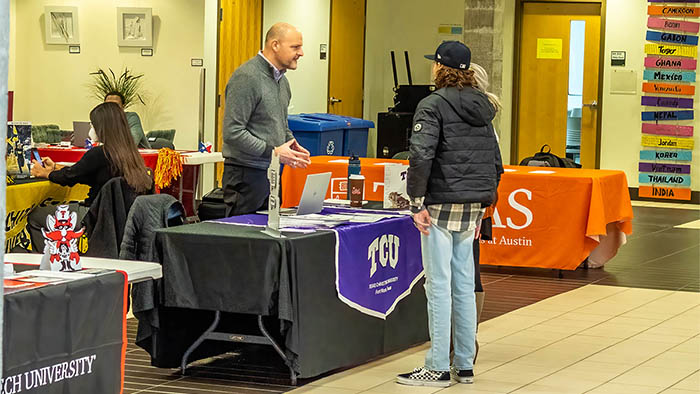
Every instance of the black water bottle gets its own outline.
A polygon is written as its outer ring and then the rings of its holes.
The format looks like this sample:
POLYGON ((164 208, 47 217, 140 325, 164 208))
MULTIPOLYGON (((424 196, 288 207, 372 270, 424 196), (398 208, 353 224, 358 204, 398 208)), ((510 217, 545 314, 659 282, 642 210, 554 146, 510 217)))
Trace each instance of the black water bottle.
POLYGON ((351 175, 361 175, 361 162, 358 156, 352 155, 348 161, 348 166, 347 185, 346 190, 347 188, 347 199, 350 200, 350 189, 349 184, 350 184, 349 180, 351 175))

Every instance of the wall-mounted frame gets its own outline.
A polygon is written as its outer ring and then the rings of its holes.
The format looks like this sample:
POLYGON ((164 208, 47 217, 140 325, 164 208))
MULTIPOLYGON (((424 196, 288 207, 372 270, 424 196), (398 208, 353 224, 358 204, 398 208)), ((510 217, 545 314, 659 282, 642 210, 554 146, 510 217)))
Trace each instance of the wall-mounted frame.
POLYGON ((51 44, 76 45, 80 43, 79 38, 78 8, 69 6, 45 6, 45 11, 44 15, 45 23, 45 38, 46 44, 51 44))
POLYGON ((152 47, 152 8, 120 7, 117 8, 118 45, 128 47, 152 47))

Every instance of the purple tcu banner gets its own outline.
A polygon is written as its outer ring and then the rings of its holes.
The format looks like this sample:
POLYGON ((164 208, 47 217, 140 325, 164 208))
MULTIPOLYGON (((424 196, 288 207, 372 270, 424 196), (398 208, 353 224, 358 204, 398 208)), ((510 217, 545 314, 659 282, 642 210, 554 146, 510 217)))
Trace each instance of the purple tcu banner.
POLYGON ((342 226, 335 229, 337 235, 336 284, 340 299, 350 306, 366 314, 384 319, 392 312, 399 301, 410 293, 413 286, 423 275, 420 240, 420 235, 409 216, 401 216, 396 218, 386 219, 376 223, 342 226))
MULTIPOLYGON (((333 230, 336 234, 336 287, 340 300, 360 312, 379 318, 384 319, 392 312, 399 301, 410 294, 412 287, 424 276, 422 264, 420 234, 413 224, 411 216, 398 215, 374 223, 346 224, 331 229, 311 226, 298 227, 306 229, 333 230)), ((254 214, 219 219, 213 221, 228 224, 266 226, 267 216, 254 214)), ((322 214, 383 213, 387 212, 363 210, 324 208, 322 214)))

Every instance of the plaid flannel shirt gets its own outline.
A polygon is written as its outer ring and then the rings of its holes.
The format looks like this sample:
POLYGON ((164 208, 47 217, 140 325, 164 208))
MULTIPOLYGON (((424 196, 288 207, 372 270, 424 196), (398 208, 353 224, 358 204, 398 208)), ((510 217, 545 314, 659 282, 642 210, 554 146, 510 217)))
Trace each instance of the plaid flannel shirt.
POLYGON ((459 232, 475 230, 485 211, 481 203, 460 203, 456 204, 446 203, 442 204, 428 205, 427 208, 433 224, 451 231, 459 232))

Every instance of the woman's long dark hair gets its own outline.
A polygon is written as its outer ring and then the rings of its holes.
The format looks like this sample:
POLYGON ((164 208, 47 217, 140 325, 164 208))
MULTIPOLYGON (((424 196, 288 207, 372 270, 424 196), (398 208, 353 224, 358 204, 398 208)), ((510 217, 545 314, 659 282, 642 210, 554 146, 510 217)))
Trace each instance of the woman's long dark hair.
POLYGON ((124 111, 119 105, 113 102, 105 102, 95 107, 90 114, 90 119, 99 141, 103 146, 103 150, 107 159, 110 164, 112 173, 116 176, 122 176, 131 187, 138 193, 144 193, 152 189, 153 181, 147 171, 143 160, 131 135, 124 111))

